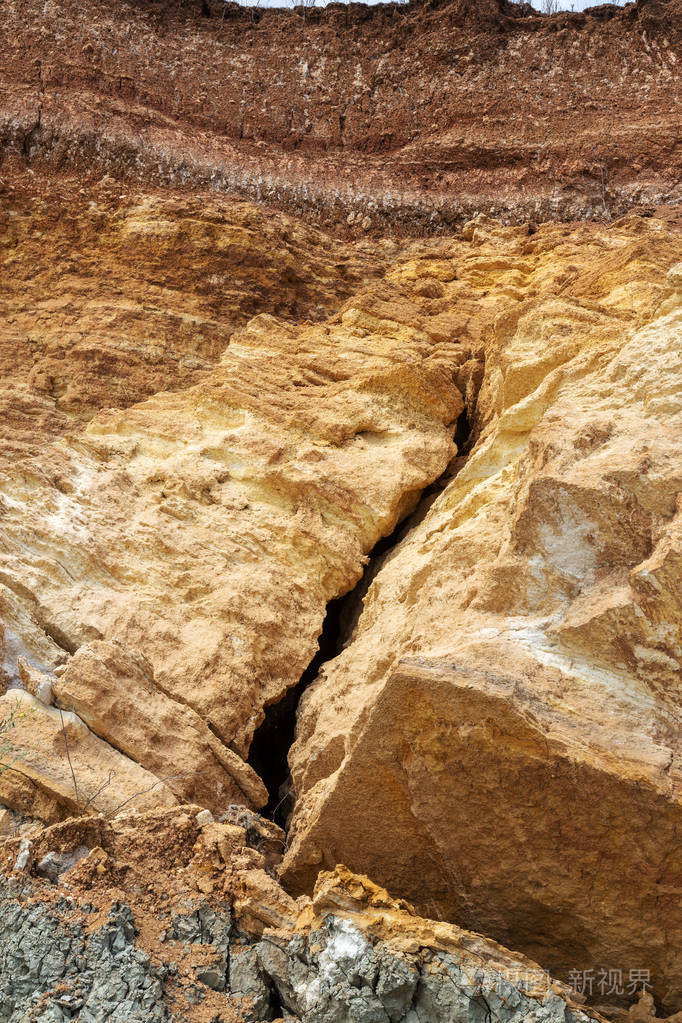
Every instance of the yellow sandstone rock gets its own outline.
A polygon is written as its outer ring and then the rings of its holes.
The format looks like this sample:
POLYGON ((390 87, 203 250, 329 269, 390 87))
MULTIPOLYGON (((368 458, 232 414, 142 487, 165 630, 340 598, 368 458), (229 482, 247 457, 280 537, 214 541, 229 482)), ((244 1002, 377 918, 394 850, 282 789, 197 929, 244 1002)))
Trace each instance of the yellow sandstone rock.
MULTIPOLYGON (((630 217, 614 223, 508 228, 479 217, 459 237, 396 245, 365 240, 334 263, 320 234, 228 202, 99 198, 78 246, 91 281, 101 270, 117 281, 104 303, 61 273, 53 306, 10 300, 2 358, 17 386, 7 394, 0 490, 0 658, 2 687, 49 683, 62 710, 80 798, 76 799, 59 711, 12 689, 0 699, 5 715, 17 697, 33 714, 12 732, 25 759, 0 776, 0 802, 30 816, 55 821, 86 800, 107 815, 123 804, 151 810, 189 799, 219 815, 232 802, 261 806, 267 793, 245 761, 264 711, 296 685, 315 654, 327 604, 357 584, 376 544, 417 508, 392 548, 373 561, 364 591, 356 593, 342 649, 303 696, 290 762, 296 799, 283 872, 289 894, 280 894, 264 855, 237 849, 232 824, 208 820, 196 842, 194 888, 208 899, 229 882, 236 912, 253 929, 295 926, 294 894, 311 895, 320 871, 344 862, 412 902, 420 915, 485 933, 568 979, 570 970, 649 968, 656 997, 667 1011, 682 1006, 682 970, 674 951, 682 944, 680 739, 682 478, 680 233, 659 219, 630 217), (195 281, 208 278, 213 249, 225 280, 206 296, 195 281), (177 266, 162 285, 154 275, 178 250, 177 266), (234 276, 234 292, 221 308, 221 289, 234 276), (261 244, 269 253, 264 265, 249 255, 261 244), (110 381, 129 382, 129 397, 110 381)), ((24 283, 43 241, 27 228, 25 210, 12 241, 24 283)))
POLYGON ((40 651, 47 635, 70 653, 92 639, 115 640, 152 662, 155 684, 170 698, 189 704, 222 740, 244 756, 265 707, 296 682, 314 654, 327 602, 350 589, 360 576, 369 551, 413 507, 422 489, 439 476, 456 450, 451 437, 463 402, 453 376, 467 353, 457 345, 450 354, 411 322, 419 310, 397 306, 392 320, 352 306, 327 325, 298 328, 261 315, 231 341, 219 365, 186 391, 161 393, 128 410, 101 412, 81 434, 58 440, 32 461, 10 467, 0 483, 2 548, 0 552, 0 590, 6 627, 30 650, 40 651))
POLYGON ((75 712, 97 735, 156 775, 180 798, 211 808, 222 808, 228 803, 244 803, 261 807, 267 800, 267 791, 258 776, 233 752, 219 741, 190 707, 170 699, 155 686, 152 668, 142 657, 134 658, 116 643, 95 642, 83 645, 70 661, 66 671, 54 684, 53 689, 59 705, 75 712))
MULTIPOLYGON (((319 870, 343 861, 414 902, 421 913, 457 921, 531 955, 566 979, 570 969, 642 967, 650 970, 656 994, 671 1009, 682 1001, 682 970, 672 951, 682 943, 681 869, 677 838, 682 822, 680 739, 682 648, 680 493, 682 482, 682 298, 677 271, 667 272, 679 253, 679 236, 667 239, 663 225, 631 219, 607 231, 543 227, 527 242, 485 223, 473 226, 453 265, 459 282, 471 281, 507 302, 485 333, 486 370, 475 414, 477 442, 448 485, 376 574, 351 639, 303 697, 291 763, 297 798, 284 876, 295 891, 311 890, 319 870)), ((399 265, 391 273, 407 280, 428 274, 429 258, 399 265)))
POLYGON ((12 690, 0 698, 0 724, 12 719, 12 725, 4 735, 0 781, 0 801, 33 816, 52 821, 71 814, 86 813, 113 815, 125 807, 140 810, 174 805, 177 801, 170 789, 155 776, 93 734, 76 714, 49 707, 22 690, 12 690))

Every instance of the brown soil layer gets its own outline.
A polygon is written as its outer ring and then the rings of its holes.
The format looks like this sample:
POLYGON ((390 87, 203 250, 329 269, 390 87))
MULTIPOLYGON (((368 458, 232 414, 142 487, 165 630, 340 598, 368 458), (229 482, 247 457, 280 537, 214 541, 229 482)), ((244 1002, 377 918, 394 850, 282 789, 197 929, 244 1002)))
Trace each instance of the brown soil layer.
POLYGON ((45 4, 32 0, 7 0, 0 24, 0 160, 13 153, 33 167, 45 163, 50 169, 179 186, 201 186, 270 202, 326 226, 419 233, 449 230, 480 210, 509 220, 609 218, 630 208, 680 200, 682 157, 679 114, 682 25, 679 0, 640 0, 622 10, 606 5, 584 13, 563 13, 549 18, 503 0, 460 0, 392 6, 256 11, 230 4, 189 2, 90 3, 86 11, 74 0, 45 4))

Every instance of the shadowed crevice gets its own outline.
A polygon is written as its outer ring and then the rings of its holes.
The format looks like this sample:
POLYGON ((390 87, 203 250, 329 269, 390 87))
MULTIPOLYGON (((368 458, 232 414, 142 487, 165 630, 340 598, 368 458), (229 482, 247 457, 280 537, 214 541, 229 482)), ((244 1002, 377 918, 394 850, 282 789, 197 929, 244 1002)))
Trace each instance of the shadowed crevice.
MULTIPOLYGON (((288 690, 280 700, 266 707, 264 720, 254 733, 247 761, 261 778, 269 793, 269 801, 260 812, 286 830, 293 808, 293 797, 288 760, 289 751, 295 739, 298 706, 302 695, 317 677, 323 665, 337 656, 351 638, 360 615, 364 597, 372 581, 389 554, 421 520, 430 506, 452 477, 451 465, 442 476, 423 491, 415 509, 395 527, 391 534, 380 539, 371 552, 361 579, 348 593, 329 602, 319 639, 317 652, 296 685, 288 690)), ((467 454, 472 431, 466 407, 458 418, 454 438, 459 454, 467 454)))

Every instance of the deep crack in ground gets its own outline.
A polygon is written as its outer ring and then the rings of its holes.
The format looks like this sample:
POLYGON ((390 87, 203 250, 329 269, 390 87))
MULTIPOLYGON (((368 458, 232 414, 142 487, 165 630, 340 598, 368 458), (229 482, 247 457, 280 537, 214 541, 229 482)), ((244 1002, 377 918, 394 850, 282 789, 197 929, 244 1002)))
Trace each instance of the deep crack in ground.
MULTIPOLYGON (((248 762, 261 778, 269 792, 269 801, 260 812, 286 830, 293 808, 294 796, 291 786, 288 755, 295 738, 298 706, 303 693, 316 679, 323 665, 337 656, 351 637, 362 609, 362 602, 369 587, 388 554, 401 542, 423 517, 428 508, 452 477, 451 462, 441 477, 424 489, 414 510, 396 525, 392 533, 380 539, 371 552, 362 577, 354 587, 344 595, 329 602, 316 653, 296 685, 289 689, 281 699, 265 708, 265 718, 254 734, 249 751, 248 762)), ((457 420, 454 438, 460 456, 468 454, 473 433, 466 406, 457 420)))

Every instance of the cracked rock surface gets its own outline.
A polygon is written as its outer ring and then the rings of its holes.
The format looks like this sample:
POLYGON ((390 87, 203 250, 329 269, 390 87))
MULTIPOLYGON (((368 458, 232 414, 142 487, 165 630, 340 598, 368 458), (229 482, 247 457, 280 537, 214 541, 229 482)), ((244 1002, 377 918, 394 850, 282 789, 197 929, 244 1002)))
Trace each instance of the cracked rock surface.
MULTIPOLYGON (((682 942, 682 919, 677 891, 681 813, 680 736, 682 649, 681 559, 682 421, 680 235, 674 233, 655 268, 659 226, 632 218, 600 235, 600 250, 578 267, 576 244, 588 251, 597 238, 544 226, 529 240, 483 224, 473 229, 471 248, 452 251, 448 267, 460 286, 473 279, 489 301, 515 296, 491 321, 485 337, 485 373, 476 404, 476 442, 423 514, 375 572, 352 635, 339 656, 326 662, 302 698, 290 761, 296 798, 283 875, 295 891, 309 890, 318 871, 343 861, 415 903, 423 913, 460 921, 530 955, 565 977, 582 962, 613 969, 647 961, 665 1005, 676 1010, 682 996, 680 960, 669 953, 682 942)), ((413 273, 412 266, 396 265, 391 274, 413 273)))
POLYGON ((89 934, 79 925, 70 926, 65 921, 73 910, 73 900, 57 902, 52 913, 46 913, 38 903, 26 908, 21 899, 27 892, 7 887, 0 902, 0 978, 0 1018, 5 1023, 59 1023, 76 1018, 83 1023, 143 1023, 170 1019, 162 998, 164 971, 154 967, 147 955, 135 946, 132 914, 128 906, 120 904, 112 908, 103 926, 89 934))
POLYGON ((682 450, 682 233, 679 144, 682 0, 646 0, 547 17, 507 0, 411 0, 410 4, 244 11, 212 0, 91 0, 2 0, 0 81, 0 1023, 524 1023, 639 1023, 682 1014, 682 450))
MULTIPOLYGON (((35 835, 35 848, 66 849, 78 840, 93 850, 52 882, 25 872, 3 873, 0 898, 0 1019, 5 1023, 36 1023, 153 1021, 251 1023, 283 1018, 291 1023, 462 1023, 497 1019, 506 1023, 599 1023, 599 1014, 581 1007, 568 990, 533 963, 480 936, 418 917, 407 904, 394 901, 384 890, 342 867, 320 877, 313 899, 290 900, 272 878, 265 857, 248 846, 258 822, 252 822, 250 839, 245 828, 215 821, 201 827, 184 810, 122 816, 110 822, 87 818, 51 827, 35 835), (125 880, 127 901, 113 901, 125 880)), ((264 821, 260 829, 264 841, 273 827, 264 821)))

